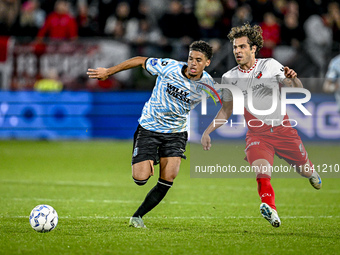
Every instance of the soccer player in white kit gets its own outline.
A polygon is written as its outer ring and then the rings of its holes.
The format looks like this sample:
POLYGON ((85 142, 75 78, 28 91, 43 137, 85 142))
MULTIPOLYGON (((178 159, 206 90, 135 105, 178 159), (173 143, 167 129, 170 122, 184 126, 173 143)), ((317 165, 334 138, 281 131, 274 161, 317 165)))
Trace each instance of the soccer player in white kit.
POLYGON ((109 76, 121 71, 140 66, 147 70, 150 74, 159 76, 158 77, 150 99, 145 104, 140 119, 138 120, 139 124, 134 136, 132 162, 132 175, 134 182, 138 185, 142 185, 146 184, 150 176, 154 174, 154 165, 160 163, 160 176, 156 185, 150 191, 143 202, 130 219, 129 225, 138 228, 145 228, 142 218, 145 214, 152 210, 165 196, 171 187, 179 171, 181 160, 184 156, 188 136, 187 131, 188 112, 201 102, 203 91, 210 90, 217 93, 213 88, 215 83, 211 76, 203 69, 210 65, 210 60, 212 56, 212 47, 207 43, 203 41, 196 41, 191 44, 189 48, 189 54, 187 63, 178 61, 171 59, 165 59, 141 57, 135 57, 110 68, 103 68, 89 69, 87 73, 90 78, 105 80, 109 76))
MULTIPOLYGON (((298 172, 303 176, 308 178, 312 186, 316 189, 321 189, 321 180, 317 172, 313 170, 313 165, 308 158, 308 155, 296 130, 290 126, 287 114, 282 117, 280 106, 280 94, 279 87, 282 85, 293 87, 302 87, 302 84, 298 78, 296 72, 288 67, 283 67, 279 62, 272 58, 264 59, 256 59, 255 56, 259 51, 263 45, 262 30, 258 25, 252 26, 246 24, 240 27, 233 27, 228 37, 233 44, 233 52, 238 66, 225 73, 222 77, 222 84, 224 84, 236 86, 242 90, 245 101, 244 117, 248 125, 248 130, 246 138, 246 159, 252 167, 252 169, 256 169, 256 178, 258 185, 258 192, 261 199, 260 211, 263 217, 274 227, 279 227, 281 222, 276 209, 274 191, 270 182, 271 178, 271 174, 270 170, 273 164, 274 153, 293 166, 296 166, 298 172), (252 113, 247 102, 249 91, 251 89, 254 108, 258 110, 266 110, 270 108, 275 96, 278 101, 276 110, 272 113, 268 115, 257 115, 252 113)), ((229 89, 222 89, 223 105, 212 122, 203 133, 201 141, 204 150, 209 150, 211 146, 211 140, 209 134, 216 129, 223 125, 221 120, 226 120, 231 116, 233 109, 233 97, 229 89)))

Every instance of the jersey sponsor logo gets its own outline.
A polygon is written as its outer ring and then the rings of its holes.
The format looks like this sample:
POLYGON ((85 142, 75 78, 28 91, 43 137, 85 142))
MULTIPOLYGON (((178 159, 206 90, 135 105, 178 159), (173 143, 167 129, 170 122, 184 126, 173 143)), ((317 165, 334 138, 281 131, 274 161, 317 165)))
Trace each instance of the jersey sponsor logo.
POLYGON ((157 64, 158 60, 159 59, 152 59, 150 62, 152 66, 155 66, 157 64))
POLYGON ((260 145, 260 144, 259 140, 258 142, 253 142, 248 145, 245 150, 245 151, 249 149, 249 147, 256 145, 260 145))
POLYGON ((254 91, 265 87, 264 83, 260 83, 262 84, 257 84, 253 86, 252 87, 252 91, 254 91))
POLYGON ((259 79, 262 77, 262 71, 258 71, 260 72, 256 72, 255 75, 256 78, 259 79))
POLYGON ((190 99, 188 98, 189 92, 184 92, 186 91, 181 90, 175 86, 171 85, 172 84, 167 83, 167 88, 166 92, 170 95, 184 102, 189 103, 190 103, 190 99))
MULTIPOLYGON (((251 87, 251 88, 253 92, 257 90, 265 87, 264 83, 260 83, 262 84, 257 84, 251 87)), ((242 91, 243 95, 248 95, 248 90, 244 90, 242 91)))

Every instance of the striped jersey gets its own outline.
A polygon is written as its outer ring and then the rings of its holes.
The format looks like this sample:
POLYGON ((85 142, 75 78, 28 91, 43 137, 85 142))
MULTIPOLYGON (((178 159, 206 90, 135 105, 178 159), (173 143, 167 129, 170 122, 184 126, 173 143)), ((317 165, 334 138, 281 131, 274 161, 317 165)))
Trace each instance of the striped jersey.
POLYGON ((335 57, 331 60, 331 61, 329 65, 328 70, 326 74, 326 79, 328 79, 332 81, 333 82, 338 82, 340 79, 340 55, 339 55, 335 57))
MULTIPOLYGON (((256 59, 254 65, 248 70, 244 70, 237 66, 226 73, 222 76, 222 84, 232 85, 236 86, 242 90, 244 97, 244 103, 245 111, 244 116, 250 130, 255 131, 255 129, 251 126, 259 126, 257 121, 261 121, 265 124, 262 130, 268 126, 276 126, 280 125, 283 119, 289 117, 281 115, 281 107, 280 86, 285 78, 284 72, 284 68, 277 60, 270 58, 265 59, 256 59), (264 115, 254 114, 250 109, 248 102, 249 93, 252 97, 252 106, 257 110, 266 110, 271 109, 273 102, 275 96, 277 100, 276 109, 272 114, 264 115)), ((232 101, 233 97, 229 89, 222 89, 222 93, 223 101, 232 101)), ((261 129, 256 128, 256 131, 261 131, 261 129)))
MULTIPOLYGON (((340 54, 332 59, 329 65, 326 75, 326 80, 330 80, 333 83, 340 83, 340 54)), ((337 108, 340 113, 340 85, 334 93, 337 105, 337 108)))
POLYGON ((211 95, 214 92, 209 88, 214 88, 214 82, 212 78, 207 72, 203 71, 201 79, 194 81, 187 78, 184 74, 185 69, 188 65, 184 62, 180 62, 172 59, 148 58, 145 64, 145 68, 150 74, 158 76, 151 97, 145 104, 142 111, 142 114, 138 121, 141 126, 148 130, 161 133, 174 133, 187 131, 188 112, 201 102, 202 93, 207 93, 203 91, 210 91, 211 95))

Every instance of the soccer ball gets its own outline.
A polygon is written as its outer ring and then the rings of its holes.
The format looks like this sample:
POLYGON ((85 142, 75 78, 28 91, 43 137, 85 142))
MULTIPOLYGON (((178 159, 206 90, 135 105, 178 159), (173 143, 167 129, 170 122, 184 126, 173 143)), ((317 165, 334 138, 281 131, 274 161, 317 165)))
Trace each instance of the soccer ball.
POLYGON ((48 205, 37 205, 31 212, 29 218, 30 224, 35 231, 40 232, 49 232, 53 230, 57 225, 58 221, 58 215, 54 208, 48 205))

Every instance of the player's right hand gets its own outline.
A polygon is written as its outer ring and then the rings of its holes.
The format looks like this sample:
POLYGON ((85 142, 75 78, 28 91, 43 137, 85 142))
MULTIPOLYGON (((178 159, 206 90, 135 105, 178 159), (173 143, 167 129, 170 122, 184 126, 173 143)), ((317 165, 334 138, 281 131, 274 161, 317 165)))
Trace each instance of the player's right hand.
POLYGON ((201 144, 202 144, 204 150, 210 150, 211 146, 211 140, 210 136, 204 133, 202 136, 201 140, 201 144))
POLYGON ((98 67, 100 68, 92 69, 88 69, 87 74, 89 77, 89 78, 101 80, 105 80, 109 77, 107 73, 107 68, 106 68, 98 67))

